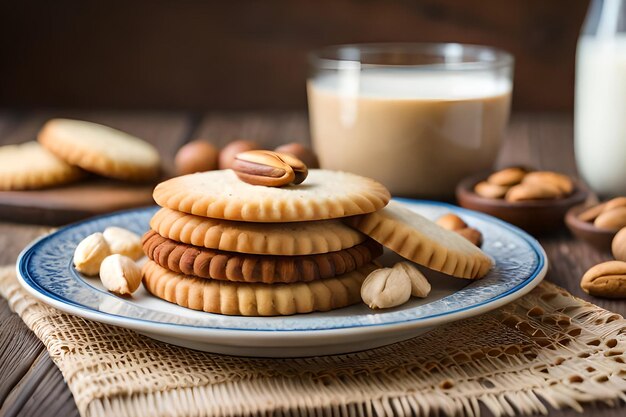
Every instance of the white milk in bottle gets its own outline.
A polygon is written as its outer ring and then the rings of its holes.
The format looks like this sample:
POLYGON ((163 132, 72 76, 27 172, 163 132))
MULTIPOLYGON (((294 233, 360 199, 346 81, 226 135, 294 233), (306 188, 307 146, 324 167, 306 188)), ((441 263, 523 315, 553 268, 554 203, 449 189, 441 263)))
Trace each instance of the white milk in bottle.
POLYGON ((575 125, 575 150, 578 169, 583 178, 593 190, 603 196, 626 195, 626 32, 626 3, 622 0, 598 0, 592 2, 577 48, 576 78, 575 125))

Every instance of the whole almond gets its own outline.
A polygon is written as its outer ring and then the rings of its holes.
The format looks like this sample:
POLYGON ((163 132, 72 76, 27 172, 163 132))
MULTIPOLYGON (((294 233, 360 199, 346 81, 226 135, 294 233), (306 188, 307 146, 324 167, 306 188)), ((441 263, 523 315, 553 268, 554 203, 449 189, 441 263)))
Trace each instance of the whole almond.
POLYGON ((626 197, 616 197, 606 202, 603 207, 603 211, 609 211, 618 207, 622 207, 626 206, 626 197))
POLYGON ((487 182, 494 185, 507 186, 511 186, 520 183, 526 174, 526 172, 524 169, 517 167, 512 167, 503 169, 492 174, 487 178, 487 182))
POLYGON ((482 234, 478 229, 467 227, 462 229, 454 231, 469 241, 476 246, 480 247, 483 242, 483 238, 482 234))
POLYGON ((614 258, 621 261, 626 261, 626 227, 624 227, 614 236, 611 247, 614 258))
POLYGON ((585 222, 591 222, 596 219, 598 215, 601 214, 604 209, 606 205, 606 203, 601 203, 603 204, 598 204, 590 207, 586 209, 578 215, 579 219, 585 222))
POLYGON ((458 216, 452 213, 448 213, 436 219, 436 224, 447 230, 455 231, 466 228, 467 224, 458 216))
POLYGON ((563 195, 568 195, 572 193, 574 188, 572 180, 566 175, 550 171, 533 171, 524 176, 522 183, 543 184, 551 184, 557 187, 563 195))
POLYGON ((626 262, 620 261, 609 261, 594 266, 587 271, 583 276, 581 280, 581 288, 587 293, 591 295, 609 298, 626 298, 626 262))
POLYGON ((604 229, 610 229, 614 230, 619 229, 626 227, 626 205, 621 207, 617 207, 611 210, 604 210, 594 221, 594 226, 604 229))
POLYGON ((236 174, 242 181, 255 185, 278 187, 292 183, 295 178, 295 174, 292 168, 278 156, 275 152, 260 150, 254 150, 237 154, 232 164, 232 168, 236 174))
POLYGON ((291 184, 299 184, 305 180, 308 174, 308 170, 305 164, 297 158, 290 154, 264 150, 254 150, 241 153, 236 155, 232 165, 232 168, 241 181, 254 185, 259 185, 271 187, 279 187, 291 184))
POLYGON ((527 183, 523 182, 510 188, 506 194, 505 199, 511 202, 533 200, 555 199, 562 196, 560 189, 556 186, 550 183, 527 183))
POLYGON ((301 184, 305 180, 308 175, 308 170, 306 164, 294 155, 289 153, 275 151, 279 158, 286 163, 293 169, 295 177, 292 184, 301 184))
POLYGON ((504 197, 510 187, 496 184, 492 184, 486 181, 482 181, 474 186, 474 192, 482 197, 494 199, 499 199, 504 197))

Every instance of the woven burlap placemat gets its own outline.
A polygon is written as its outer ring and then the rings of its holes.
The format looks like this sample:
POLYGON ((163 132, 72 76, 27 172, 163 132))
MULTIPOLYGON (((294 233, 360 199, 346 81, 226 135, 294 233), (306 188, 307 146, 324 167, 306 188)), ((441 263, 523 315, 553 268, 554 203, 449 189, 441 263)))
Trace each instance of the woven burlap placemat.
POLYGON ((547 412, 546 403, 558 408, 566 406, 582 411, 581 404, 597 400, 612 405, 626 398, 626 368, 624 352, 626 348, 626 321, 620 316, 578 299, 546 281, 523 298, 497 311, 438 328, 412 340, 355 354, 299 359, 261 359, 232 357, 195 351, 159 342, 125 329, 102 324, 66 314, 38 302, 20 288, 12 266, 0 269, 0 291, 12 308, 45 345, 51 357, 61 371, 83 416, 159 415, 176 416, 342 415, 357 416, 416 415, 477 416, 482 403, 496 415, 515 415, 547 412))

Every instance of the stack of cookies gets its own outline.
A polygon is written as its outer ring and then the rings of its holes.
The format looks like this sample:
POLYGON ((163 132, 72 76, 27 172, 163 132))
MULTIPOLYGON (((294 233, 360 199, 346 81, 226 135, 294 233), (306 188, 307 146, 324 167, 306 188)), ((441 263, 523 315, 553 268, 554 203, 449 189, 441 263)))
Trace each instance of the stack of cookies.
POLYGON ((176 177, 160 184, 154 190, 154 200, 162 207, 151 219, 151 229, 143 237, 143 249, 149 259, 143 269, 143 282, 148 291, 158 297, 188 308, 230 315, 257 316, 288 315, 341 308, 361 301, 361 286, 369 274, 380 267, 374 260, 381 255, 383 245, 411 261, 456 277, 473 279, 485 276, 493 262, 481 250, 459 235, 440 226, 395 202, 391 202, 388 190, 376 181, 349 173, 315 169, 309 172, 303 162, 291 155, 265 151, 250 151, 236 155, 232 170, 213 171, 176 177))
POLYGON ((143 238, 144 251, 149 259, 143 269, 145 288, 155 296, 188 308, 221 314, 251 316, 287 315, 336 309, 360 302, 360 287, 367 275, 377 267, 372 261, 382 254, 382 245, 343 222, 341 218, 375 212, 387 204, 391 196, 386 188, 376 181, 348 173, 311 169, 304 183, 285 187, 269 187, 250 184, 239 179, 233 170, 219 170, 177 177, 159 184, 154 191, 155 201, 162 207, 151 220, 151 229, 143 238))

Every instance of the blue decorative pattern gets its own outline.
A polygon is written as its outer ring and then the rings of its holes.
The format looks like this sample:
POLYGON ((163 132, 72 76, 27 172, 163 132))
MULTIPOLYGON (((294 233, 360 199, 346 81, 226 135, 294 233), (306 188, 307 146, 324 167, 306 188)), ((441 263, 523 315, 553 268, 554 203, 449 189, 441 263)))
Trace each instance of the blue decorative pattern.
POLYGON ((496 266, 484 279, 472 281, 466 281, 437 276, 430 277, 435 295, 439 285, 443 285, 439 297, 432 295, 426 300, 413 300, 398 308, 374 313, 362 304, 329 312, 271 318, 225 316, 188 310, 149 296, 143 299, 121 298, 100 289, 93 282, 93 278, 85 278, 75 271, 72 265, 72 258, 75 247, 85 236, 112 226, 120 226, 141 234, 148 230, 149 220, 158 208, 146 208, 116 213, 71 225, 39 240, 24 251, 18 262, 18 269, 24 284, 40 294, 43 299, 57 300, 89 312, 158 324, 169 324, 208 329, 268 331, 307 331, 356 328, 418 321, 473 309, 491 303, 528 285, 544 267, 545 262, 540 245, 523 231, 491 217, 446 204, 408 200, 399 200, 410 208, 431 219, 451 211, 461 215, 468 224, 481 230, 485 238, 483 249, 495 260, 496 266))

